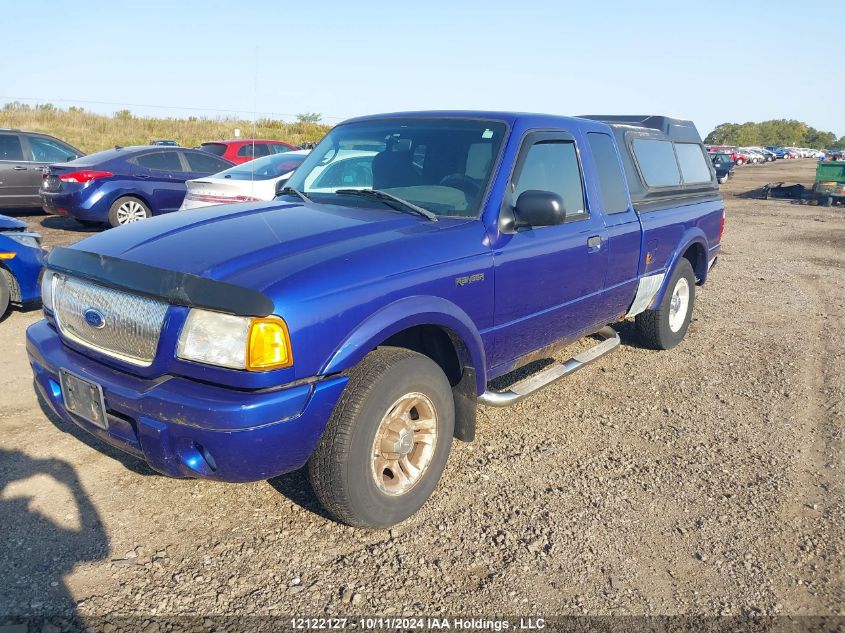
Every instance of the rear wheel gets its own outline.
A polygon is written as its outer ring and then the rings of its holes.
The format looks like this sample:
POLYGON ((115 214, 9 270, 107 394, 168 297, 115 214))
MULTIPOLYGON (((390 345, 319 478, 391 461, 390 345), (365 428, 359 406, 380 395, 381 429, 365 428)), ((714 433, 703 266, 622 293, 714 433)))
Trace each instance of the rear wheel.
POLYGON ((450 385, 440 367, 426 356, 402 348, 384 347, 372 351, 349 374, 349 382, 308 464, 308 473, 313 489, 324 507, 337 519, 350 525, 371 528, 382 528, 394 525, 411 516, 425 503, 438 483, 450 451, 454 427, 454 404, 450 385))
POLYGON ((644 344, 653 349, 670 349, 683 340, 691 320, 695 299, 695 278, 692 266, 687 259, 683 257, 676 266, 660 305, 655 309, 645 311, 635 317, 636 325, 644 344))
POLYGON ((830 196, 823 196, 819 198, 818 203, 819 206, 829 207, 833 205, 833 198, 830 196))
POLYGON ((728 182, 729 176, 727 175, 720 177, 717 179, 719 184, 724 184, 728 182))
POLYGON ((124 196, 116 200, 111 206, 108 215, 109 222, 112 227, 116 227, 143 220, 148 218, 152 215, 148 206, 138 198, 128 196, 124 196))

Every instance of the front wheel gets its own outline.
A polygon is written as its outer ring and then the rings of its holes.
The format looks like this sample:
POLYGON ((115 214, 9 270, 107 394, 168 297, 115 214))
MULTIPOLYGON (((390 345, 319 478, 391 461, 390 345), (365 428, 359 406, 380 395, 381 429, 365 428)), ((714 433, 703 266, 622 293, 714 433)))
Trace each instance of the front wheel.
POLYGON ((11 299, 11 286, 9 278, 10 274, 5 269, 0 269, 0 319, 4 316, 8 310, 11 299))
POLYGON ((694 271, 688 259, 682 258, 676 266, 660 305, 655 309, 645 311, 636 316, 635 320, 638 331, 645 345, 653 349, 669 349, 677 345, 685 336, 692 316, 695 299, 695 281, 694 271))
POLYGON ((725 176, 720 177, 717 179, 719 184, 725 184, 728 182, 729 176, 725 175, 725 176))
POLYGON ((308 464, 308 475, 316 495, 324 507, 337 519, 352 526, 371 528, 385 528, 401 522, 419 510, 434 490, 444 469, 450 451, 454 429, 454 403, 450 385, 442 369, 428 357, 403 348, 381 347, 368 354, 349 374, 349 382, 308 464))
POLYGON ((111 206, 108 215, 109 224, 113 227, 121 226, 143 220, 148 218, 152 215, 148 206, 138 198, 128 196, 124 196, 116 200, 111 206))

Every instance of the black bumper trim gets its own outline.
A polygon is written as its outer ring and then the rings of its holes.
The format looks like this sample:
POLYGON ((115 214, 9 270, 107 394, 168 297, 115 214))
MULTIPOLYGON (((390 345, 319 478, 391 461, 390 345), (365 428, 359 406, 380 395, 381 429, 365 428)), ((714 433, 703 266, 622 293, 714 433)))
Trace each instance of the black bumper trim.
POLYGON ((186 273, 172 271, 109 256, 92 253, 73 248, 55 247, 46 259, 47 268, 92 280, 107 286, 165 300, 172 304, 214 310, 238 315, 264 317, 273 314, 274 304, 268 296, 259 291, 186 273))

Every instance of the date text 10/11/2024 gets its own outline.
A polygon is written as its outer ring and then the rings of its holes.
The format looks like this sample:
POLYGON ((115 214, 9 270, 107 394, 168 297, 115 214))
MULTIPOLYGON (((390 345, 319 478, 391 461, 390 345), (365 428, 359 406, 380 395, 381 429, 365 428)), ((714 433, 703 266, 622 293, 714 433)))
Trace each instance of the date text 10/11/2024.
POLYGON ((505 619, 430 617, 380 617, 346 618, 316 618, 299 617, 291 619, 291 627, 296 630, 336 630, 347 629, 370 630, 450 630, 469 631, 540 630, 547 628, 545 618, 519 618, 512 621, 505 619))

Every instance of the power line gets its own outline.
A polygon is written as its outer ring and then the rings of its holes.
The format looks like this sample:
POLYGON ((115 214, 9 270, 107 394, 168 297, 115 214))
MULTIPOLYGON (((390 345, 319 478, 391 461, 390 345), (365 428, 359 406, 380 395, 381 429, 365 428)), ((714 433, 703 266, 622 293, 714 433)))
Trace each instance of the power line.
MULTIPOLYGON (((252 112, 248 110, 241 110, 201 107, 173 106, 146 104, 137 104, 102 101, 71 99, 52 99, 37 97, 17 97, 0 95, 0 99, 15 101, 29 101, 51 103, 60 103, 115 106, 129 108, 146 108, 157 109, 208 112, 243 115, 253 114, 279 118, 288 117, 296 117, 299 113, 259 112, 252 112)), ((341 121, 350 117, 341 116, 321 115, 322 118, 341 121)))

